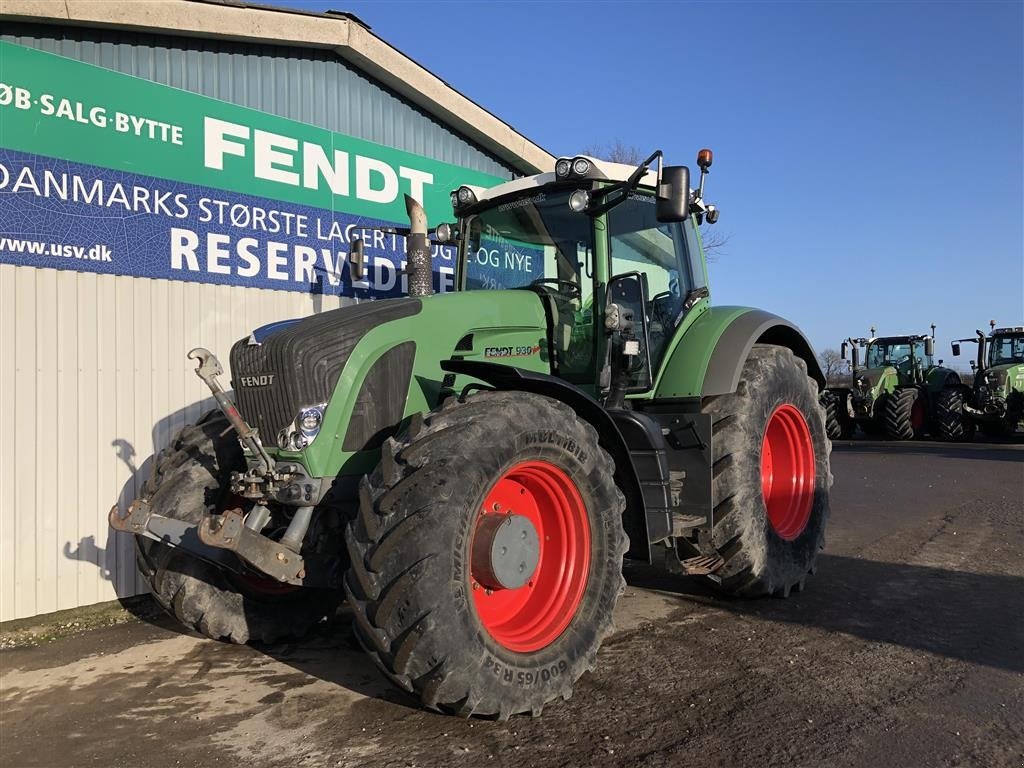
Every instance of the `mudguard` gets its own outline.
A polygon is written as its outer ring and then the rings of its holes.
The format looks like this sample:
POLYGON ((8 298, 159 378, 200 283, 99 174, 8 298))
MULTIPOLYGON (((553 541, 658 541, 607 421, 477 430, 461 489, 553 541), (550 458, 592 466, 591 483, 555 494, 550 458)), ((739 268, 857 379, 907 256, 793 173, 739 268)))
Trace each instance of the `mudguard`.
POLYGON ((735 391, 738 386, 743 366, 754 343, 772 344, 788 348, 806 363, 808 374, 824 389, 825 377, 811 345, 797 326, 781 317, 762 310, 743 307, 711 307, 687 327, 673 345, 654 388, 654 399, 687 398, 727 394, 735 391))

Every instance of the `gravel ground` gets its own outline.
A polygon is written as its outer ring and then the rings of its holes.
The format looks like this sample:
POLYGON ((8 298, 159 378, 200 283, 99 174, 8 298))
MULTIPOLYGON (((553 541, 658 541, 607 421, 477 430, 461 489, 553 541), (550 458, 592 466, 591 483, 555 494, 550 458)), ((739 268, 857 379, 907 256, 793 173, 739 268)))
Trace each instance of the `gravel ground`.
POLYGON ((1005 445, 845 443, 835 445, 833 507, 827 548, 806 591, 787 600, 728 601, 692 582, 633 567, 616 616, 617 632, 601 650, 597 671, 582 678, 571 701, 550 705, 540 719, 517 717, 505 723, 451 718, 426 712, 385 683, 353 643, 344 613, 304 642, 265 650, 227 646, 184 634, 164 618, 100 628, 32 647, 0 652, 0 759, 4 766, 360 766, 653 766, 1024 766, 1024 439, 1005 445))

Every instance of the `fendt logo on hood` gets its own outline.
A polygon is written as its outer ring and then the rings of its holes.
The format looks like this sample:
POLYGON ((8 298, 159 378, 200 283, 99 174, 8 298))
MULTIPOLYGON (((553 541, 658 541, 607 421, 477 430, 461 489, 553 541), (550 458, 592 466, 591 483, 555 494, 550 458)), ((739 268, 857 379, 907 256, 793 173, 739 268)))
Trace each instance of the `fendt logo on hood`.
POLYGON ((273 382, 277 374, 270 373, 272 374, 263 374, 248 376, 244 376, 240 377, 240 382, 242 386, 253 388, 260 387, 270 386, 273 382))

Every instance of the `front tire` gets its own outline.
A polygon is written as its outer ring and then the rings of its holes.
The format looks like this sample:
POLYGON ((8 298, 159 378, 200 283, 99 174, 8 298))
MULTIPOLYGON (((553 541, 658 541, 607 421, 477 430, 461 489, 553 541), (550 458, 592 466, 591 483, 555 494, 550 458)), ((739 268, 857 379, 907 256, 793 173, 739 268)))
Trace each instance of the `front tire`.
POLYGON ((964 393, 959 387, 947 387, 941 391, 936 401, 936 428, 937 436, 944 441, 957 442, 963 442, 971 439, 974 434, 975 426, 973 421, 964 415, 964 393))
POLYGON ((621 525, 625 499, 613 482, 614 462, 599 446, 596 432, 565 405, 547 397, 519 392, 480 392, 431 412, 415 430, 383 445, 381 465, 362 483, 359 513, 345 531, 352 565, 344 580, 359 641, 387 676, 430 708, 469 716, 474 714, 506 718, 520 711, 538 715, 545 704, 557 697, 568 698, 576 680, 593 665, 601 641, 612 631, 612 611, 624 585, 621 560, 629 544, 621 525), (492 549, 477 542, 514 520, 524 539, 536 537, 540 547, 535 564, 523 571, 523 584, 500 585, 492 549))
MULTIPOLYGON (((242 644, 253 642, 271 643, 290 637, 300 637, 323 618, 333 614, 343 599, 337 590, 296 588, 264 578, 232 574, 180 550, 145 537, 136 536, 136 561, 157 602, 184 625, 212 639, 242 644)), ((157 457, 151 474, 143 486, 142 496, 148 499, 152 512, 196 524, 207 514, 219 510, 227 496, 230 471, 245 468, 242 451, 227 419, 219 413, 210 413, 197 424, 184 427, 157 457)))
POLYGON ((924 436, 927 428, 927 414, 926 401, 920 390, 915 387, 898 388, 886 398, 884 416, 885 435, 889 440, 904 440, 919 439, 924 436))
POLYGON ((729 594, 749 597, 770 594, 786 596, 794 589, 802 589, 807 574, 815 568, 816 558, 823 545, 829 505, 831 443, 825 432, 825 413, 819 402, 817 384, 807 376, 806 364, 786 348, 769 345, 755 345, 745 363, 737 392, 704 399, 703 411, 713 416, 713 531, 701 543, 706 553, 720 556, 725 564, 709 578, 716 587, 729 594))

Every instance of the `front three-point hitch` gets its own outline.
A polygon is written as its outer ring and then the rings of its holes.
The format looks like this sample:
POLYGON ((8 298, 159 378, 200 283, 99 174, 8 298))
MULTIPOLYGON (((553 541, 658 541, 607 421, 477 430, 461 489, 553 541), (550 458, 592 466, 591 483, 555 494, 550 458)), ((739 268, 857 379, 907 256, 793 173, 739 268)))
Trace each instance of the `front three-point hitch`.
POLYGON ((139 499, 123 514, 116 504, 109 513, 110 524, 114 529, 141 535, 186 550, 203 559, 241 573, 247 566, 281 582, 298 585, 325 587, 337 587, 337 573, 314 555, 305 557, 300 551, 317 505, 325 492, 320 479, 310 477, 299 463, 275 462, 262 445, 257 430, 249 426, 216 379, 224 370, 215 355, 202 347, 188 352, 188 357, 199 361, 196 373, 208 386, 219 408, 234 429, 243 448, 247 466, 245 470, 231 473, 229 491, 235 497, 245 500, 248 511, 238 506, 205 516, 196 526, 151 512, 147 499, 139 499), (290 521, 278 541, 261 534, 273 518, 272 506, 290 508, 290 521))

